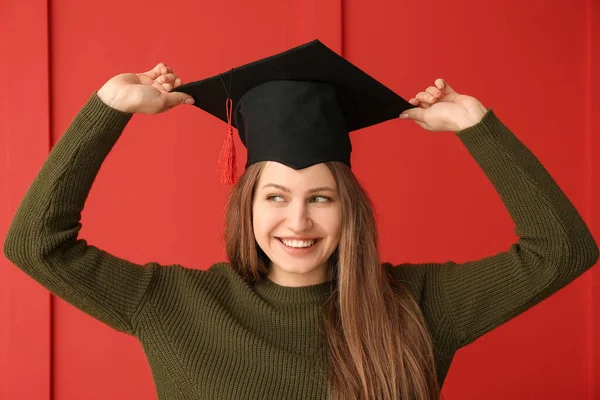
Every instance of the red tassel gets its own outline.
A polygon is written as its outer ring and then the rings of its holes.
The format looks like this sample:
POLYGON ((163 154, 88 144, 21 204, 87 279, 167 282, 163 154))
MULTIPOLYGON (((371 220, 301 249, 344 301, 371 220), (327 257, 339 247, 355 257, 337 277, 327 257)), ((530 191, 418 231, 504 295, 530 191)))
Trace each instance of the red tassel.
POLYGON ((231 124, 232 108, 232 100, 227 98, 226 105, 227 115, 228 119, 227 134, 219 159, 219 166, 221 183, 225 185, 232 185, 237 182, 236 159, 235 149, 233 137, 233 128, 231 124))

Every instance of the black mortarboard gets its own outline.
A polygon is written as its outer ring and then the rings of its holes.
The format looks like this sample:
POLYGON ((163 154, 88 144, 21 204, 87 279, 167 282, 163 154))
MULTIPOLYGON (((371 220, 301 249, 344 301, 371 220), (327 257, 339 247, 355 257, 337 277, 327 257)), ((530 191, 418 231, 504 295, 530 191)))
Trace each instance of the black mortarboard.
POLYGON ((220 161, 226 163, 223 183, 234 183, 236 179, 234 150, 231 125, 237 128, 242 142, 248 151, 246 167, 260 161, 276 161, 295 169, 301 169, 324 161, 341 161, 350 166, 351 146, 349 132, 399 117, 401 112, 414 106, 317 40, 307 43, 275 55, 252 62, 215 76, 180 86, 172 91, 190 94, 195 100, 194 105, 229 123, 229 133, 220 161))

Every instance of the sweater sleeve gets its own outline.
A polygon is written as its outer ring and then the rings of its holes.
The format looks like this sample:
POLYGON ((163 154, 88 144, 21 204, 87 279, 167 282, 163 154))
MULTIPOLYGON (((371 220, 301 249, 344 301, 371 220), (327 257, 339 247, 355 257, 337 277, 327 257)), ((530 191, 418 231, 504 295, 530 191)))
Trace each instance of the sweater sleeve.
POLYGON ((4 243, 4 253, 11 262, 53 293, 76 307, 117 330, 134 335, 134 321, 158 264, 137 265, 112 255, 79 239, 81 213, 93 182, 105 158, 116 142, 132 115, 112 108, 103 103, 95 92, 75 117, 68 128, 53 148, 25 195, 13 219, 4 243))
POLYGON ((489 109, 479 123, 456 134, 487 176, 498 193, 515 224, 515 232, 520 239, 505 251, 479 260, 458 264, 454 262, 417 264, 404 264, 391 268, 392 275, 412 285, 418 297, 438 348, 447 350, 449 345, 455 350, 472 342, 481 336, 540 302, 567 285, 594 265, 599 258, 598 247, 586 225, 570 201, 534 155, 489 109))

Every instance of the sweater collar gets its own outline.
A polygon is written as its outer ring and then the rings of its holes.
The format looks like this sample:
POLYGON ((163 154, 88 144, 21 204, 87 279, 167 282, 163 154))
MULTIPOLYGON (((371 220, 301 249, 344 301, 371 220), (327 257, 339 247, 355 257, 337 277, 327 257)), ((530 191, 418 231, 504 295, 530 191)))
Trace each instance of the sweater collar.
POLYGON ((296 287, 282 286, 270 280, 267 276, 264 276, 254 284, 255 291, 262 297, 272 302, 288 304, 296 304, 317 303, 324 302, 332 292, 331 281, 313 285, 296 287))

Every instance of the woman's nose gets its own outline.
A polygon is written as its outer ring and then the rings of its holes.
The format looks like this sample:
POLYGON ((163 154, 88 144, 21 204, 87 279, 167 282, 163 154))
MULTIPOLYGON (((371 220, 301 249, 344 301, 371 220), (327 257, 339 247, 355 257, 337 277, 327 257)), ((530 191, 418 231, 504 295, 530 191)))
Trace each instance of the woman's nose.
POLYGON ((288 209, 287 224, 289 229, 294 232, 301 232, 306 231, 312 228, 312 222, 307 205, 300 202, 296 202, 291 205, 288 209))

